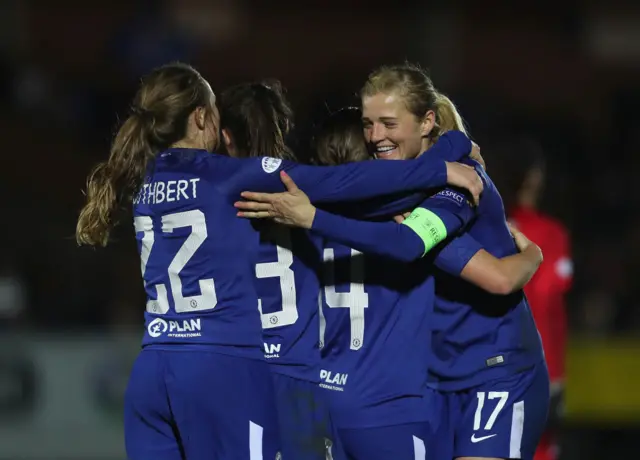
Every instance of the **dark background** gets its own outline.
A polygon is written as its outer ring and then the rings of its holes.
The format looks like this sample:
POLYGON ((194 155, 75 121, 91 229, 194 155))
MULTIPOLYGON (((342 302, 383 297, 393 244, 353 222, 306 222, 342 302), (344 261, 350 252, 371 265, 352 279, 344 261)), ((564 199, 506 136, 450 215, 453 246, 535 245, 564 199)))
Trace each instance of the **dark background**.
POLYGON ((0 0, 0 137, 4 146, 0 162, 0 458, 123 458, 119 408, 121 392, 141 334, 143 303, 139 264, 128 222, 124 225, 114 246, 108 250, 77 249, 73 236, 86 175, 93 163, 106 157, 118 114, 124 114, 141 75, 156 66, 178 58, 196 66, 217 91, 233 83, 269 77, 282 80, 295 107, 300 133, 329 110, 350 103, 369 71, 380 64, 414 60, 429 69, 437 87, 454 99, 492 168, 491 145, 497 137, 523 134, 538 139, 548 156, 549 179, 542 207, 571 230, 576 272, 569 305, 571 335, 567 389, 567 420, 562 458, 586 460, 637 456, 631 440, 640 433, 640 309, 637 304, 640 246, 638 126, 640 122, 640 6, 621 1, 511 2, 368 2, 355 0, 293 1, 192 0, 119 2, 48 2, 0 0))

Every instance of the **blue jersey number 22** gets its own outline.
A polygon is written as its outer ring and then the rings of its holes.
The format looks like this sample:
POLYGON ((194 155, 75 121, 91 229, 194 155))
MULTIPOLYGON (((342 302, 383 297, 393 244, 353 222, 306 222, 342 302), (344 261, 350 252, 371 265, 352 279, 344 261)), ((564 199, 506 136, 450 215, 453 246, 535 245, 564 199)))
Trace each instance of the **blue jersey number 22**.
MULTIPOLYGON (((162 233, 171 233, 177 228, 191 227, 191 232, 173 258, 167 269, 167 273, 174 303, 176 313, 210 310, 216 307, 217 301, 214 279, 202 279, 198 281, 201 294, 192 296, 182 296, 182 281, 179 274, 208 236, 205 215, 201 210, 191 210, 162 216, 162 233)), ((141 248, 141 272, 144 280, 147 263, 154 245, 155 239, 152 218, 148 216, 138 216, 134 218, 135 233, 142 233, 141 248)), ((166 314, 170 309, 166 284, 158 282, 155 286, 157 294, 157 300, 149 299, 146 308, 149 313, 166 314)))

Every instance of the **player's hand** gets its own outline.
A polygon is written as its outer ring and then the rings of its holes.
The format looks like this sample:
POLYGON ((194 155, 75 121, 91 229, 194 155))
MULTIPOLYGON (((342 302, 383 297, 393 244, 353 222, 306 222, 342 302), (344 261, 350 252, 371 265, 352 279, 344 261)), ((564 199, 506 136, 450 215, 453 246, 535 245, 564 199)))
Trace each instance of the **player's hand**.
POLYGON ((480 196, 483 190, 483 183, 476 171, 470 166, 459 163, 446 162, 447 174, 447 183, 451 185, 466 189, 471 193, 475 206, 479 203, 480 196))
POLYGON ((402 214, 394 216, 394 218, 393 218, 396 223, 400 224, 412 213, 409 211, 402 214))
POLYGON ((470 158, 476 161, 486 170, 486 165, 485 161, 480 152, 480 147, 474 142, 472 142, 472 149, 469 155, 470 158))
POLYGON ((542 260, 542 253, 539 247, 535 243, 530 240, 512 223, 508 221, 508 227, 511 234, 519 251, 524 252, 530 248, 536 249, 539 254, 540 259, 542 260))
POLYGON ((295 226, 307 229, 311 228, 315 215, 316 208, 311 204, 307 195, 301 190, 297 186, 290 176, 285 172, 281 170, 280 177, 287 190, 286 192, 274 193, 242 192, 241 195, 246 201, 238 201, 233 205, 240 210, 237 214, 239 217, 252 218, 271 218, 276 222, 287 225, 295 226))
POLYGON ((533 244, 531 240, 530 240, 519 230, 515 224, 511 222, 507 222, 508 228, 515 242, 517 247, 520 252, 524 252, 531 244, 533 244))

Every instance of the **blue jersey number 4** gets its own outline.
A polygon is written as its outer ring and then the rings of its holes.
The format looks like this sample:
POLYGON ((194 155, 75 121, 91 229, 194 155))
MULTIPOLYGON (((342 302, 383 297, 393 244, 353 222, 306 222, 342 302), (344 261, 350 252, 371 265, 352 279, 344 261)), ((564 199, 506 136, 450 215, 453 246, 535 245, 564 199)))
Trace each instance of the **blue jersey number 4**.
MULTIPOLYGON (((335 285, 335 271, 334 264, 335 254, 333 249, 329 248, 325 248, 323 253, 324 265, 324 282, 325 286, 324 291, 326 305, 331 308, 348 308, 350 320, 350 350, 357 350, 363 347, 364 340, 365 321, 364 314, 369 302, 369 297, 364 288, 364 258, 361 252, 351 249, 350 268, 350 280, 348 292, 337 292, 335 285)), ((321 343, 324 343, 324 331, 321 322, 321 343)))

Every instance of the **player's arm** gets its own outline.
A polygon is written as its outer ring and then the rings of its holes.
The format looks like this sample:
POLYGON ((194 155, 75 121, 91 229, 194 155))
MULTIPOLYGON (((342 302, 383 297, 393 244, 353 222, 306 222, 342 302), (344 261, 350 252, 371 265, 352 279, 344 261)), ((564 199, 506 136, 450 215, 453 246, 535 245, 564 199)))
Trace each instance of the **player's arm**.
POLYGON ((393 216, 407 212, 412 210, 421 204, 430 194, 424 192, 402 193, 355 202, 349 202, 327 203, 318 205, 318 208, 331 213, 359 220, 390 220, 393 216))
POLYGON ((542 261, 542 253, 538 247, 521 234, 515 238, 521 253, 501 258, 497 258, 482 248, 481 244, 468 234, 464 233, 450 241, 438 254, 435 260, 436 266, 446 272, 459 277, 473 284, 490 293, 500 295, 508 295, 523 288, 536 271, 542 261))
MULTIPOLYGON (((452 199, 453 195, 444 196, 445 191, 443 190, 438 193, 417 192, 410 194, 405 193, 401 194, 389 195, 355 203, 347 203, 343 202, 325 205, 319 207, 330 212, 352 218, 363 220, 382 219, 386 219, 409 212, 418 206, 431 195, 429 207, 437 205, 439 199, 452 199)), ((481 179, 483 178, 480 168, 484 168, 484 161, 479 155, 479 147, 475 144, 473 144, 472 154, 467 158, 463 158, 462 162, 474 168, 478 172, 481 179), (483 163, 477 161, 478 157, 483 163)), ((458 193, 458 199, 463 197, 458 193)), ((430 149, 429 154, 434 153, 430 149)), ((450 189, 448 193, 454 193, 450 189)))
POLYGON ((331 240, 339 242, 365 253, 373 253, 404 261, 411 261, 423 256, 449 235, 456 232, 469 222, 475 214, 474 209, 461 193, 451 189, 446 189, 423 202, 421 206, 414 210, 402 224, 391 222, 378 223, 359 221, 332 214, 315 208, 300 190, 294 191, 288 195, 287 199, 278 203, 278 216, 274 219, 278 222, 309 229, 331 240))
POLYGON ((430 150, 428 155, 423 155, 415 160, 387 162, 373 161, 354 163, 331 167, 316 167, 297 165, 286 171, 304 192, 305 191, 312 202, 317 203, 350 200, 361 200, 406 191, 425 190, 431 188, 444 186, 449 181, 448 170, 453 165, 447 165, 445 161, 459 161, 471 151, 471 141, 460 131, 453 131, 443 136, 430 150))
MULTIPOLYGON (((312 202, 329 202, 361 200, 406 191, 422 190, 444 186, 447 182, 470 190, 476 200, 482 189, 482 184, 476 173, 466 166, 455 163, 448 163, 443 159, 458 160, 470 152, 471 142, 463 133, 452 131, 443 136, 430 150, 429 155, 423 155, 416 160, 387 162, 371 161, 329 167, 323 166, 309 166, 267 158, 255 159, 253 165, 247 164, 245 168, 238 169, 231 177, 221 179, 226 193, 233 195, 250 190, 259 192, 242 193, 244 197, 260 204, 265 198, 265 193, 283 191, 280 183, 281 171, 285 171, 307 194, 312 202)), ((259 209, 259 205, 255 205, 254 210, 259 209)))
POLYGON ((457 232, 473 217, 473 210, 469 205, 467 210, 456 212, 445 207, 428 207, 428 199, 422 206, 417 208, 400 224, 393 222, 369 222, 355 220, 336 215, 317 209, 310 229, 333 241, 339 242, 364 253, 372 253, 403 261, 411 261, 422 257, 448 236, 457 232))
POLYGON ((296 224, 308 225, 311 230, 333 240, 365 253, 373 253, 403 261, 411 261, 424 256, 441 242, 467 225, 475 216, 475 210, 462 192, 451 188, 446 188, 426 199, 400 224, 390 223, 372 223, 349 219, 320 210, 311 210, 306 220, 300 218, 296 224))

